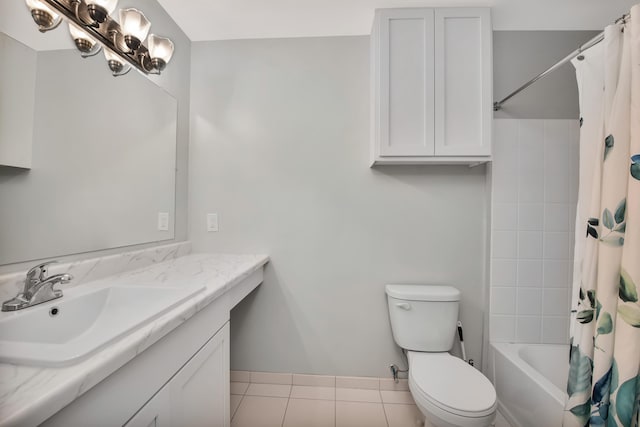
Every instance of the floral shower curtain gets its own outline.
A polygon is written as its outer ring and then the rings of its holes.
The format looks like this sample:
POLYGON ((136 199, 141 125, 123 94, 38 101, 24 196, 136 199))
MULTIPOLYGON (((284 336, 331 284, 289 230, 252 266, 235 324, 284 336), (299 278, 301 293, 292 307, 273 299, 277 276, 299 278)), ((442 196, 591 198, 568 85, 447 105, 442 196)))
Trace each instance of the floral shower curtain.
POLYGON ((631 19, 627 22, 609 26, 605 31, 605 41, 584 53, 585 60, 575 62, 580 91, 581 109, 581 181, 577 216, 576 255, 574 274, 575 286, 571 335, 570 369, 567 389, 569 398, 566 404, 563 423, 565 427, 582 426, 638 426, 640 391, 640 82, 640 4, 631 9, 631 19))

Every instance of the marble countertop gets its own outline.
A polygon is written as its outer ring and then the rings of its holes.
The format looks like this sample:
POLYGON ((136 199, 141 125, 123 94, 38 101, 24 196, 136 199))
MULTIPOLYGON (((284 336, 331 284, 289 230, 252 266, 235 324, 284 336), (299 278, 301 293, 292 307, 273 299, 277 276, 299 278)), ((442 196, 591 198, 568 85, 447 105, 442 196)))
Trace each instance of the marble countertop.
POLYGON ((25 426, 38 425, 94 386, 212 302, 266 264, 270 259, 265 255, 191 254, 86 283, 80 286, 128 285, 142 283, 158 286, 205 286, 204 290, 161 316, 79 363, 67 367, 53 368, 8 364, 0 364, 0 426, 25 426))

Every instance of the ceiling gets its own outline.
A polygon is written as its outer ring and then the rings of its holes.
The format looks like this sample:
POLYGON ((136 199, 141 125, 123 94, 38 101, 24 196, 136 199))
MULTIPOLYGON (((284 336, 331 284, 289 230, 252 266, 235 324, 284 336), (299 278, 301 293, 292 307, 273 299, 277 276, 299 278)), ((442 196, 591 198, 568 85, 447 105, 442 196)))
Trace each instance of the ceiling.
MULTIPOLYGON (((388 7, 447 6, 451 7, 472 6, 492 6, 493 27, 497 30, 593 30, 602 28, 627 11, 638 0, 409 0, 180 0, 157 0, 192 41, 258 38, 303 37, 370 34, 374 9, 388 7)), ((71 49, 73 45, 67 31, 60 30, 48 32, 45 36, 38 32, 23 0, 0 0, 0 31, 6 33, 36 50, 71 49)), ((136 0, 120 0, 119 7, 136 6, 136 0)))
POLYGON ((630 9, 639 0, 410 0, 193 0, 186 2, 182 0, 158 0, 192 41, 259 38, 297 37, 370 34, 374 9, 388 7, 444 6, 491 6, 494 30, 599 30, 630 9))

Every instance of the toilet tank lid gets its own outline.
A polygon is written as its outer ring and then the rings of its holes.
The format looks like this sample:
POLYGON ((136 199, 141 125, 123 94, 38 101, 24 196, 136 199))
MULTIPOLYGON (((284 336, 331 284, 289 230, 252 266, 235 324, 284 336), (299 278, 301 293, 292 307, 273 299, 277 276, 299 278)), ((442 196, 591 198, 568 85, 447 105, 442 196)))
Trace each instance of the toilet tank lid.
POLYGON ((410 284, 387 284, 385 287, 386 294, 391 297, 399 299, 414 301, 459 301, 461 295, 459 290, 452 286, 434 285, 410 284))

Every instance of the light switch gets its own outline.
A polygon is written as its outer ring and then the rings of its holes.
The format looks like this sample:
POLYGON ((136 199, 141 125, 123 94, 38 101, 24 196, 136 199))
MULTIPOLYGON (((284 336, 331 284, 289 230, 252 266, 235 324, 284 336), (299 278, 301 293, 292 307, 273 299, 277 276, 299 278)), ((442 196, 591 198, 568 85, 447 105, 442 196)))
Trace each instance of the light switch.
POLYGON ((219 230, 218 225, 218 214, 216 213, 210 213, 208 214, 207 215, 207 231, 210 232, 216 232, 219 230))
POLYGON ((157 226, 158 230, 163 231, 168 231, 169 229, 169 213, 163 212, 159 212, 158 215, 158 222, 157 226))

